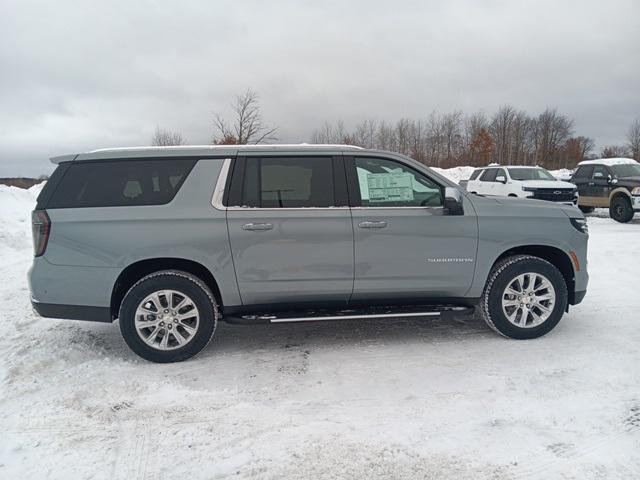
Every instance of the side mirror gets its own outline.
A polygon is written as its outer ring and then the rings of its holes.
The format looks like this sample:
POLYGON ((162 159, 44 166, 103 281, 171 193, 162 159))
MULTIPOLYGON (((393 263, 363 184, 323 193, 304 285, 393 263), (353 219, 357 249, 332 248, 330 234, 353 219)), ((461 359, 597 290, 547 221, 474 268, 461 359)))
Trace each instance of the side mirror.
POLYGON ((496 177, 496 181, 501 183, 506 184, 506 177, 501 175, 496 177))
POLYGON ((451 187, 445 187, 444 202, 443 206, 445 215, 464 215, 463 202, 463 195, 459 189, 451 187))

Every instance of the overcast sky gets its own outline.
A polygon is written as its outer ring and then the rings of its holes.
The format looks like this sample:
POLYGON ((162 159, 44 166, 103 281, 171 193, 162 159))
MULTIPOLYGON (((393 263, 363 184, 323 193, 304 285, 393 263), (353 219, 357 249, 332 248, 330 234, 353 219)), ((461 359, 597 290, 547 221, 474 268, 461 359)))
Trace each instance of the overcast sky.
POLYGON ((41 2, 0 0, 0 176, 49 174, 48 156, 112 146, 148 145, 156 125, 181 132, 191 145, 210 142, 213 112, 227 112, 233 95, 250 87, 259 93, 266 122, 279 126, 279 140, 289 142, 308 141, 314 129, 326 121, 344 120, 347 127, 365 118, 396 120, 401 117, 424 118, 433 110, 493 111, 506 102, 535 115, 549 105, 575 119, 576 134, 594 137, 598 145, 623 143, 629 124, 640 115, 640 1, 415 1, 287 1, 113 1, 41 2))

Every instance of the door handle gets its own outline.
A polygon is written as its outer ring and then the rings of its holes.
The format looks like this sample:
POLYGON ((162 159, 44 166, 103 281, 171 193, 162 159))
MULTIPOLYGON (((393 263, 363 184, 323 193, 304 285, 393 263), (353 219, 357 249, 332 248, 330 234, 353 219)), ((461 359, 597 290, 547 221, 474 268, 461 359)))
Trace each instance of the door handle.
POLYGON ((249 223, 242 225, 242 229, 248 231, 265 231, 273 229, 273 225, 269 223, 249 223))
POLYGON ((363 221, 357 225, 361 228, 384 228, 388 225, 386 221, 363 221))

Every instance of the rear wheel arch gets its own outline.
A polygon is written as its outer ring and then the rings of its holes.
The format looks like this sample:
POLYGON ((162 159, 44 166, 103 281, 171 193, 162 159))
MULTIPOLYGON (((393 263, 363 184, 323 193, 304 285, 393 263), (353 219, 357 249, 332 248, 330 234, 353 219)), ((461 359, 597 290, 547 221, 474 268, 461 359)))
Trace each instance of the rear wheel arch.
POLYGON ((111 314, 112 318, 117 318, 121 304, 126 294, 133 285, 141 279, 148 275, 159 271, 170 270, 174 270, 181 271, 192 274, 204 282, 214 295, 218 305, 222 306, 222 298, 218 284, 213 275, 207 267, 195 261, 178 258, 152 258, 138 261, 127 266, 120 274, 116 280, 112 290, 110 306, 111 314))
POLYGON ((497 264, 506 258, 518 255, 526 255, 540 258, 547 261, 553 265, 561 272, 567 286, 569 304, 574 304, 575 300, 575 275, 574 266, 571 259, 568 254, 559 248, 546 245, 524 245, 511 248, 503 252, 493 263, 490 270, 491 273, 497 264))

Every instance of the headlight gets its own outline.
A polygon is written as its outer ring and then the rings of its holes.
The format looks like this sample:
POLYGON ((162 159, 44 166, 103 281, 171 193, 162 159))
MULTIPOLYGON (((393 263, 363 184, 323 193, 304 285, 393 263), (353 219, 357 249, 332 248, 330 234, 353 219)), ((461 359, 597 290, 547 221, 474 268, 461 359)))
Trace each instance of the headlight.
POLYGON ((588 234, 588 229, 587 220, 584 218, 571 218, 570 220, 572 225, 579 231, 583 233, 588 234))
POLYGON ((523 186, 521 187, 523 191, 535 192, 538 189, 531 187, 527 187, 523 186))
POLYGON ((636 196, 640 196, 640 187, 634 187, 631 192, 632 195, 636 196))

